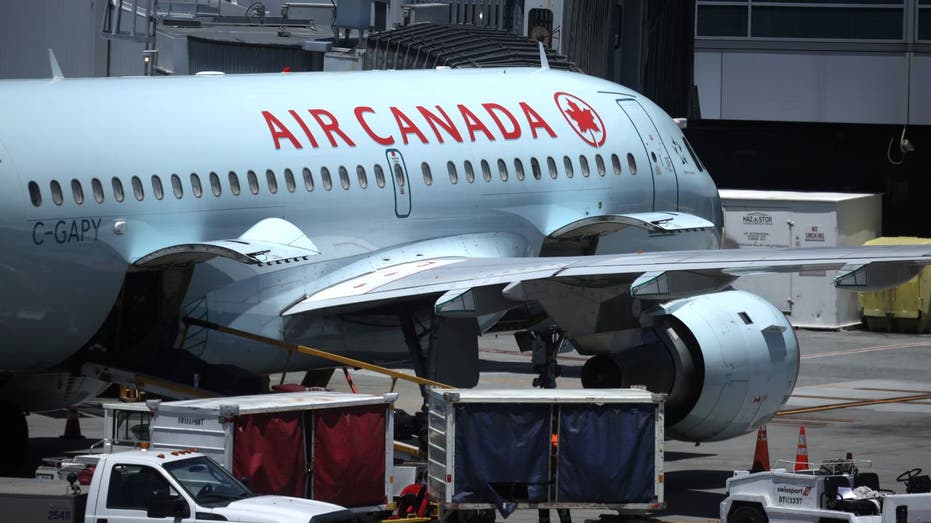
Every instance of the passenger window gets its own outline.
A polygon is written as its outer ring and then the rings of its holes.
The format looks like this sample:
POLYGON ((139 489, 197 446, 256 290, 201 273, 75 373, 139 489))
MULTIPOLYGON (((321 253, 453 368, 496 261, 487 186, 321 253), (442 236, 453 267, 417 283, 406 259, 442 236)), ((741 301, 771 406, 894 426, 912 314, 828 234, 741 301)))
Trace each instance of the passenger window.
POLYGON ((344 190, 348 190, 350 187, 350 182, 347 169, 343 166, 339 166, 338 171, 341 183, 341 185, 344 190))
POLYGON ((574 176, 574 172, 572 162, 568 156, 564 156, 564 163, 565 173, 567 178, 571 178, 574 176))
POLYGON ((58 181, 52 180, 50 183, 50 190, 52 195, 53 201, 56 205, 62 205, 63 201, 63 194, 62 189, 58 181))
POLYGON ((195 197, 198 198, 202 197, 203 191, 201 182, 199 176, 195 173, 190 174, 190 179, 192 188, 192 192, 195 197))
POLYGON ((314 190, 315 185, 311 171, 305 167, 302 171, 303 178, 306 190, 309 192, 314 190))
POLYGON ((464 166, 466 174, 466 179, 468 183, 473 183, 475 178, 473 167, 470 161, 465 161, 464 166))
POLYGON ((508 177, 508 174, 506 162, 502 159, 497 159, 497 166, 499 171, 499 175, 502 181, 507 181, 508 177))
POLYGON ((632 175, 636 175, 637 171, 637 167, 636 162, 634 156, 630 153, 627 154, 627 159, 629 167, 629 169, 632 175))
POLYGON ((448 171, 451 184, 457 184, 458 180, 458 175, 457 170, 455 165, 453 161, 448 161, 447 164, 448 171))
POLYGON ((183 189, 182 184, 180 178, 177 174, 172 174, 171 179, 171 183, 174 195, 177 199, 181 199, 183 196, 183 189))
POLYGON ((92 190, 95 200, 99 203, 103 203, 104 199, 104 193, 102 184, 100 180, 96 178, 92 178, 91 185, 92 183, 92 190))
POLYGON ((284 176, 288 192, 294 193, 296 189, 296 184, 294 176, 292 171, 288 167, 284 171, 284 176))
POLYGON ((331 176, 329 171, 327 167, 322 167, 320 171, 323 185, 324 189, 328 191, 332 190, 332 183, 331 176))
POLYGON ((558 173, 556 164, 555 160, 551 157, 547 157, 547 164, 550 176, 552 179, 556 179, 558 177, 558 173))
POLYGON ((429 165, 427 162, 423 162, 422 167, 424 183, 428 186, 432 185, 432 173, 429 165))
POLYGON ((268 186, 268 189, 271 194, 276 194, 278 189, 277 180, 272 170, 268 169, 266 172, 266 178, 268 186))
POLYGON ((134 175, 131 179, 131 183, 133 190, 134 195, 138 202, 144 200, 144 190, 142 182, 140 178, 134 175))
POLYGON ((157 175, 151 175, 151 181, 153 192, 154 197, 158 200, 162 200, 164 196, 163 184, 160 179, 157 175))
POLYGON ((380 164, 375 164, 373 168, 375 175, 376 184, 380 188, 384 188, 386 182, 384 173, 383 169, 380 164))
POLYGON ((257 195, 259 192, 259 186, 256 173, 252 170, 247 170, 247 180, 249 187, 250 192, 254 195, 257 195))
POLYGON ((220 183, 219 176, 214 172, 209 173, 209 178, 212 192, 214 196, 219 197, 222 193, 222 188, 220 183))
POLYGON ((598 172, 599 176, 604 177, 606 173, 605 163, 603 158, 600 154, 596 154, 596 168, 598 172))
POLYGON ((230 190, 233 195, 236 196, 240 195, 241 190, 239 181, 238 176, 234 171, 230 171, 228 176, 229 178, 230 190))
POLYGON ((492 177, 490 170, 490 166, 486 160, 482 160, 480 162, 483 178, 486 182, 490 182, 492 177))
POLYGON ((534 156, 531 160, 531 165, 533 177, 537 180, 541 179, 542 174, 540 165, 538 160, 534 156))
POLYGON ((76 204, 83 204, 84 200, 83 188, 80 183, 77 179, 72 179, 71 184, 72 191, 74 200, 76 204))
POLYGON ((579 157, 579 159, 581 172, 584 177, 590 177, 590 171, 588 161, 586 157, 583 155, 579 157))
MULTIPOLYGON (((111 181, 114 194, 114 197, 117 202, 124 202, 124 194, 123 185, 120 179, 114 176, 111 181)), ((53 192, 53 200, 54 198, 54 190, 53 192)), ((60 204, 60 202, 56 202, 56 204, 60 204)))
POLYGON ((621 163, 620 159, 617 154, 612 154, 611 159, 615 175, 621 175, 622 173, 621 163))
POLYGON ((367 177, 365 169, 362 165, 357 165, 357 180, 359 185, 361 189, 366 189, 368 184, 367 177))
POLYGON ((518 181, 523 181, 525 177, 524 167, 520 159, 515 158, 514 163, 515 170, 518 181))
POLYGON ((400 164, 396 163, 393 167, 393 171, 394 173, 396 186, 403 191, 405 184, 405 178, 404 174, 403 169, 400 164))
POLYGON ((42 201, 40 189, 38 185, 35 181, 30 181, 28 184, 28 189, 31 201, 34 207, 38 207, 41 205, 42 201))

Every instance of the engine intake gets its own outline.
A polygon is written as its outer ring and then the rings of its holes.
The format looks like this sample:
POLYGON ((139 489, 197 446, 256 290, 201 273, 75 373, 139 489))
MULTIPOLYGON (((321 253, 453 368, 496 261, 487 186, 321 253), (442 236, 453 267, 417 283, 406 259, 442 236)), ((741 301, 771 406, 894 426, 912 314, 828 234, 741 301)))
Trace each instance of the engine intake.
POLYGON ((644 329, 641 344, 621 349, 610 355, 598 355, 588 360, 582 370, 582 385, 587 388, 645 385, 650 391, 668 393, 666 405, 667 435, 685 441, 710 441, 728 439, 754 430, 769 420, 787 401, 796 383, 799 366, 798 344, 793 329, 782 312, 760 297, 743 291, 734 290, 671 301, 648 311, 653 320, 652 326, 644 329))

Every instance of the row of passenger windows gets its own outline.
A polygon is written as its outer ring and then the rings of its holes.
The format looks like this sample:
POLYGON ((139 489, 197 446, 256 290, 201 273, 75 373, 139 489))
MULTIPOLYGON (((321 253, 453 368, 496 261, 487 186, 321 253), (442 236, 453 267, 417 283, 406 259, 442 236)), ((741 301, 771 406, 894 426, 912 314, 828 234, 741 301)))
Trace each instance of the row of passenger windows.
MULTIPOLYGON (((130 187, 133 197, 140 202, 144 200, 147 188, 142 178, 133 175, 130 179, 130 187)), ((180 175, 172 174, 168 180, 170 193, 177 199, 184 198, 185 186, 180 175)), ((160 176, 152 175, 149 181, 152 196, 159 200, 165 199, 166 189, 160 176)), ((111 180, 112 197, 118 202, 123 202, 127 196, 122 179, 114 176, 111 180)), ((205 191, 200 175, 193 173, 189 176, 189 190, 194 197, 201 198, 205 191)), ((54 205, 62 205, 65 197, 62 185, 56 180, 51 180, 49 189, 54 205)), ((223 194, 221 176, 211 171, 207 177, 210 191, 216 198, 223 194)), ((31 203, 37 207, 43 205, 42 190, 35 181, 29 181, 28 188, 31 203)), ((83 204, 85 200, 84 188, 80 180, 72 179, 70 183, 71 193, 76 204, 83 204)), ((98 204, 105 200, 104 183, 94 177, 91 181, 91 195, 98 204)), ((259 175, 251 170, 246 173, 246 184, 250 193, 256 196, 260 191, 259 175)), ((239 175, 231 170, 227 176, 229 192, 237 197, 242 191, 239 175)), ((270 169, 265 171, 265 182, 269 193, 276 194, 279 189, 277 175, 270 169)), ((295 192, 298 182, 292 169, 284 169, 283 176, 287 192, 295 192)), ((313 191, 315 187, 314 174, 305 166, 300 174, 306 191, 313 191)), ((476 178, 476 170, 471 161, 465 160, 461 166, 466 182, 473 183, 476 178)), ((333 178, 328 168, 321 167, 319 175, 323 188, 329 192, 333 187, 333 178)), ((340 185, 345 191, 351 188, 350 176, 346 167, 340 165, 337 170, 340 185)), ((543 177, 544 167, 536 157, 530 159, 530 173, 537 181, 543 177)), ((558 178, 559 170, 557 160, 548 156, 545 160, 545 170, 552 179, 558 178)), ((367 170, 361 164, 355 168, 359 188, 365 189, 369 186, 367 170)), ((375 164, 372 169, 377 187, 384 188, 386 184, 386 175, 381 165, 375 164)), ((402 189, 405 184, 404 170, 400 163, 394 163, 392 170, 396 185, 402 189)), ((509 179, 509 165, 507 161, 498 158, 496 165, 498 175, 503 182, 509 179)), ((493 179, 491 164, 486 160, 481 160, 478 166, 482 177, 487 183, 493 179)), ((561 163, 566 177, 572 178, 576 172, 572 157, 564 156, 561 163)), ((449 179, 453 185, 459 182, 459 167, 451 161, 446 163, 449 179)), ((592 169, 586 156, 578 156, 578 166, 582 176, 589 177, 592 169)), ((513 170, 515 177, 522 181, 526 176, 524 164, 520 159, 513 159, 513 170)), ((605 176, 607 171, 605 160, 600 154, 595 156, 594 169, 599 176, 605 176)), ((426 161, 421 166, 424 183, 429 186, 433 184, 432 169, 426 161)), ((611 168, 615 175, 622 175, 621 159, 616 153, 610 156, 611 168)), ((637 168, 635 159, 631 153, 626 156, 629 172, 636 176, 637 168)))

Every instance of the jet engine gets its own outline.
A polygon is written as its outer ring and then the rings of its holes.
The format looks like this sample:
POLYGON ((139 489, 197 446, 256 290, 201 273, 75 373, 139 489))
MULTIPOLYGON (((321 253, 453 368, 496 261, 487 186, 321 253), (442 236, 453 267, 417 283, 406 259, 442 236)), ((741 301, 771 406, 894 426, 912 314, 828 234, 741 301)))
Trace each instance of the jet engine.
POLYGON ((668 394, 666 405, 667 436, 686 441, 710 441, 728 439, 754 430, 766 422, 785 404, 796 384, 799 366, 798 344, 793 329, 782 312, 760 297, 743 291, 731 290, 717 293, 675 300, 658 306, 645 313, 648 325, 641 333, 641 342, 608 355, 597 355, 588 360, 582 370, 582 384, 587 388, 622 387, 642 385, 653 391, 668 394))

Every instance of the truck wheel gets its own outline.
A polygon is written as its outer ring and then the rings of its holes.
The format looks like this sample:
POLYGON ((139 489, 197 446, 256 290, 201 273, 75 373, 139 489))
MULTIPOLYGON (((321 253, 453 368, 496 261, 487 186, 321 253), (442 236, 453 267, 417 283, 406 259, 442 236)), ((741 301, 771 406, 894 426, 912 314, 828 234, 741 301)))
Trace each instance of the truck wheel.
POLYGON ((733 506, 727 517, 727 523, 768 523, 768 518, 762 508, 759 504, 742 504, 733 506))

